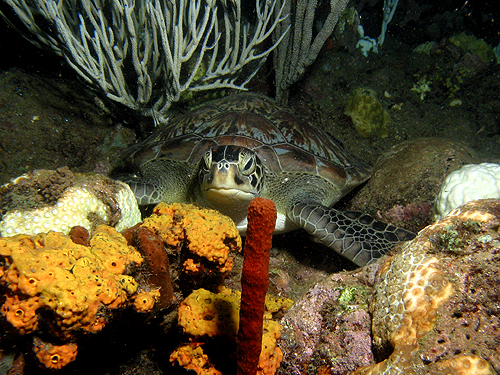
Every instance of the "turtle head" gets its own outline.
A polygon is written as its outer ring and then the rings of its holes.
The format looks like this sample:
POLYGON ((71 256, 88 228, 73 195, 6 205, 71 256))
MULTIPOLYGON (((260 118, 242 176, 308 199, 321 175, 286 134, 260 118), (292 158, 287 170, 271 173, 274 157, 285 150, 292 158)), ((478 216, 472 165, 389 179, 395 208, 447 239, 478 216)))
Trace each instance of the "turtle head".
POLYGON ((221 146, 215 146, 206 151, 201 162, 200 172, 200 179, 202 192, 206 200, 215 208, 221 205, 229 205, 237 203, 249 202, 253 198, 258 196, 263 185, 264 175, 264 169, 260 160, 254 152, 246 148, 232 145, 225 145, 221 146))

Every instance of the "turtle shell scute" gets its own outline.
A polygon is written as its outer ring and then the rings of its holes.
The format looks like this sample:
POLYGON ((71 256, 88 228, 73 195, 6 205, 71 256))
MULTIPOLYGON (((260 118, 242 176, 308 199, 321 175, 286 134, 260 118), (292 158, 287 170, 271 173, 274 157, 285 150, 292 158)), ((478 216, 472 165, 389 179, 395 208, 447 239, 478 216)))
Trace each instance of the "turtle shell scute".
POLYGON ((207 103, 182 116, 175 118, 167 125, 159 130, 146 140, 133 147, 129 155, 133 164, 140 168, 147 162, 159 158, 196 164, 200 161, 205 151, 211 147, 218 145, 234 145, 248 148, 254 151, 269 170, 276 173, 285 172, 304 172, 319 175, 338 186, 347 185, 353 186, 365 181, 369 176, 369 170, 366 165, 345 153, 340 143, 328 134, 300 120, 289 110, 282 107, 273 100, 260 95, 244 93, 227 97, 207 103))

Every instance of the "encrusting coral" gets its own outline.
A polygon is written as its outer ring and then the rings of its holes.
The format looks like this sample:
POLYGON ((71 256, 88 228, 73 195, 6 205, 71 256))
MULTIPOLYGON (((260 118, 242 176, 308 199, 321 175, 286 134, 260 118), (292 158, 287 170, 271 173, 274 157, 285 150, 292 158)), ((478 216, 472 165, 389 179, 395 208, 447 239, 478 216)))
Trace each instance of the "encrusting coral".
POLYGON ((262 198, 253 198, 248 208, 248 229, 243 253, 244 257, 241 280, 242 289, 240 315, 240 322, 237 337, 237 375, 254 375, 257 371, 262 344, 263 317, 265 308, 265 300, 269 282, 269 268, 270 252, 272 245, 272 234, 275 228, 277 213, 276 206, 271 200, 262 198))
POLYGON ((0 187, 0 236, 11 236, 17 234, 34 234, 46 232, 50 230, 62 232, 68 234, 70 229, 74 226, 82 226, 92 231, 99 224, 105 224, 116 227, 119 231, 132 226, 141 221, 141 217, 135 197, 128 185, 120 181, 116 181, 100 174, 80 174, 72 172, 65 166, 56 170, 37 170, 23 175, 0 187))
MULTIPOLYGON (((135 306, 141 312, 154 307, 155 291, 137 293, 138 283, 129 273, 132 267, 138 267, 144 260, 133 247, 127 245, 125 238, 112 227, 99 225, 88 241, 88 246, 74 243, 71 237, 58 232, 51 232, 34 236, 22 235, 0 238, 0 283, 5 291, 6 299, 0 311, 20 334, 25 334, 40 330, 47 337, 54 337, 65 342, 74 340, 83 332, 96 332, 101 330, 108 320, 109 310, 130 304, 135 306), (41 315, 40 311, 50 311, 50 315, 45 314, 41 315), (37 323, 44 321, 43 327, 37 323)), ((50 354, 47 345, 35 345, 39 358, 44 350, 50 354)), ((62 362, 56 360, 58 367, 62 362)))
MULTIPOLYGON (((391 373, 420 374, 425 363, 425 374, 495 374, 494 370, 487 360, 497 362, 494 352, 498 346, 490 346, 483 336, 479 345, 472 343, 477 332, 468 332, 461 337, 461 332, 472 322, 489 325, 487 316, 473 316, 481 313, 482 307, 475 313, 471 311, 481 305, 491 312, 487 305, 499 298, 497 292, 487 298, 480 298, 470 306, 476 290, 485 288, 484 279, 497 278, 487 270, 490 263, 494 269, 498 266, 498 248, 498 228, 500 224, 500 200, 480 200, 471 202, 454 210, 443 219, 421 231, 417 237, 403 246, 400 252, 386 260, 379 271, 379 281, 376 285, 371 307, 373 316, 372 327, 373 340, 376 347, 394 347, 393 353, 383 362, 358 369, 354 374, 387 374, 391 373), (471 314, 467 324, 456 324, 454 320, 466 314, 471 314), (455 341, 455 336, 459 340, 454 344, 441 347, 440 343, 455 341), (471 348, 462 342, 470 341, 471 348)), ((498 329, 498 323, 494 323, 488 330, 498 329)))

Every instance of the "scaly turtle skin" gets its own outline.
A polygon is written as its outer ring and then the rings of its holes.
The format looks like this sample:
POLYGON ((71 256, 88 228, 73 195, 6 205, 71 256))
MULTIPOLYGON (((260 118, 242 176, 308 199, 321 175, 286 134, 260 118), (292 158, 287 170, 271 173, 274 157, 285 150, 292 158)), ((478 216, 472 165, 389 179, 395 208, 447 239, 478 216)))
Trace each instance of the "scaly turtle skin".
POLYGON ((247 204, 256 196, 273 199, 278 211, 277 232, 303 228, 317 239, 358 265, 366 265, 383 254, 397 242, 413 238, 415 234, 377 221, 361 213, 337 210, 330 207, 354 187, 368 179, 370 175, 367 166, 347 154, 337 142, 327 134, 300 121, 289 111, 268 98, 253 94, 238 94, 208 103, 174 120, 141 143, 132 147, 128 157, 138 171, 137 176, 126 178, 141 205, 161 202, 189 202, 216 209, 232 218, 243 235, 246 229, 247 204))

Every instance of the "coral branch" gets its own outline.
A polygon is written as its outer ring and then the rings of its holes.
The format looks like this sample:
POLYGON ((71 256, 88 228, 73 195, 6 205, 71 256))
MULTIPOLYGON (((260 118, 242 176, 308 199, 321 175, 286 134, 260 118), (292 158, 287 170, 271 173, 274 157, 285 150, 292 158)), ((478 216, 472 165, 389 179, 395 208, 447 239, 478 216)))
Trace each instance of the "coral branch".
POLYGON ((237 375, 256 374, 261 351, 262 339, 263 318, 265 307, 265 298, 269 282, 269 263, 272 240, 272 234, 275 228, 277 214, 275 205, 271 200, 260 198, 254 198, 248 208, 248 224, 247 235, 244 250, 244 259, 241 283, 242 291, 239 328, 237 338, 238 342, 237 359, 237 375))

